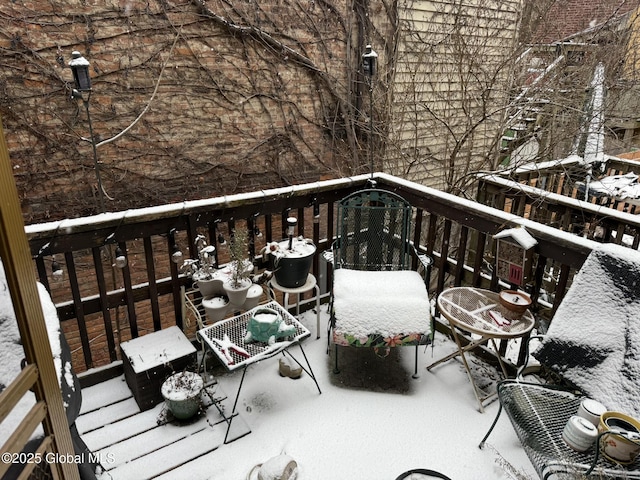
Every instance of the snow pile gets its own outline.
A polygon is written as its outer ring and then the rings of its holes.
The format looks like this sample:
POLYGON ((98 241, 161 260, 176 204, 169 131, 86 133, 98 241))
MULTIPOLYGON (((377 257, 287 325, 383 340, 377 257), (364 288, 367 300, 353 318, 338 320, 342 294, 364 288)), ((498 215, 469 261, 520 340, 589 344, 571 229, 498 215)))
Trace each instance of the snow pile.
POLYGON ((546 338, 533 354, 539 361, 557 371, 566 379, 594 399, 602 403, 609 409, 640 417, 640 405, 637 400, 640 396, 640 306, 640 252, 612 244, 604 244, 589 255, 555 314, 546 338))
POLYGON ((391 337, 398 334, 425 333, 429 332, 430 305, 427 291, 422 277, 416 271, 364 271, 345 269, 337 269, 334 273, 334 304, 337 320, 335 331, 338 335, 346 333, 359 337, 366 337, 370 334, 379 334, 385 337, 391 337))
MULTIPOLYGON (((21 364, 25 356, 24 351, 2 262, 0 262, 0 357, 3 367, 0 371, 0 391, 4 390, 18 375, 22 369, 21 364)), ((44 314, 56 372, 64 372, 58 378, 59 384, 63 376, 70 389, 74 388, 70 362, 66 362, 62 369, 61 349, 59 335, 60 327, 56 309, 48 293, 42 284, 38 283, 38 291, 44 314)), ((8 438, 35 403, 35 395, 31 392, 27 392, 12 411, 10 415, 0 424, 0 438, 8 438)), ((43 436, 42 428, 38 427, 34 433, 34 437, 43 436)))

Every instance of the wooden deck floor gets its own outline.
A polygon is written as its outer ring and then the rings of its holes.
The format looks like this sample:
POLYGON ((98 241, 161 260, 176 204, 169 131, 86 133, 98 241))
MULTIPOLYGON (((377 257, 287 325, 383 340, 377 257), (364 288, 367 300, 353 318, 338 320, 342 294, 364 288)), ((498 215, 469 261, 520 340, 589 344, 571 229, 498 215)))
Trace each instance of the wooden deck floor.
MULTIPOLYGON (((121 376, 83 390, 83 405, 76 423, 79 433, 91 451, 99 458, 104 471, 100 479, 127 480, 152 478, 165 479, 190 478, 190 470, 206 468, 206 455, 223 444, 228 424, 216 406, 205 395, 203 401, 208 407, 193 420, 188 422, 164 421, 166 412, 162 403, 149 410, 141 412, 122 375, 121 376)), ((242 437, 251 431, 241 416, 236 416, 233 420, 227 443, 242 437)), ((209 390, 223 412, 228 415, 232 408, 233 399, 229 399, 215 383, 209 390)))

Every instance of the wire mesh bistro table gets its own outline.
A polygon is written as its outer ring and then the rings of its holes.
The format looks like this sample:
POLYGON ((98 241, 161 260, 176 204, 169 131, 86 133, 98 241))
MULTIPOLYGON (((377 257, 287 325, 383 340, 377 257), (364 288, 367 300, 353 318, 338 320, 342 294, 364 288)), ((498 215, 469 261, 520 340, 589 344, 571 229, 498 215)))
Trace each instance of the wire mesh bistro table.
POLYGON ((293 316, 274 300, 244 313, 227 319, 205 328, 198 330, 197 335, 201 341, 203 352, 201 363, 204 363, 205 376, 206 370, 205 354, 207 349, 213 352, 229 372, 242 369, 242 376, 237 391, 231 415, 227 419, 227 430, 224 441, 226 444, 233 418, 237 415, 236 410, 248 366, 272 357, 280 353, 287 355, 301 367, 312 379, 321 395, 321 391, 303 348, 301 342, 310 336, 311 332, 293 316), (285 323, 296 327, 295 335, 287 339, 270 344, 262 342, 255 342, 245 343, 244 339, 247 331, 247 325, 255 310, 264 307, 273 309, 280 313, 285 323), (305 366, 288 350, 294 345, 298 345, 304 359, 305 366))
POLYGON ((464 353, 486 343, 490 342, 497 355, 504 377, 508 376, 504 363, 495 342, 496 339, 507 340, 524 337, 531 331, 536 320, 528 309, 520 318, 511 320, 509 324, 498 325, 489 312, 497 312, 506 318, 510 316, 510 312, 500 304, 498 293, 492 291, 470 287, 455 287, 443 291, 439 296, 437 302, 440 313, 447 319, 451 327, 452 334, 458 350, 446 356, 428 366, 427 370, 460 355, 478 403, 480 412, 484 412, 484 402, 496 394, 485 394, 477 387, 464 353), (476 334, 478 338, 463 347, 456 329, 476 334))

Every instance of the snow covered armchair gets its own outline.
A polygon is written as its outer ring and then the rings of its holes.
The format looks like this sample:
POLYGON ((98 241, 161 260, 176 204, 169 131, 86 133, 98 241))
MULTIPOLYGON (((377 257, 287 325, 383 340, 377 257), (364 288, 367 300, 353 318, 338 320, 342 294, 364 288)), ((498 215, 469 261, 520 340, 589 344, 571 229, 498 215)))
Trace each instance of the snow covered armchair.
POLYGON ((608 408, 628 413, 640 418, 640 384, 638 380, 640 376, 640 253, 630 248, 612 244, 604 244, 590 254, 580 270, 553 318, 551 325, 541 344, 532 354, 537 360, 560 375, 565 380, 586 394, 605 404, 608 408))
POLYGON ((335 348, 335 359, 334 372, 338 373, 338 346, 369 347, 387 352, 390 347, 401 346, 416 346, 415 377, 417 370, 418 346, 430 344, 432 332, 430 305, 426 284, 428 280, 431 261, 426 255, 419 255, 409 240, 410 223, 412 210, 408 202, 394 193, 372 188, 355 192, 340 201, 338 211, 338 236, 333 246, 333 261, 334 271, 329 342, 333 341, 335 348), (422 275, 411 268, 413 263, 422 269, 422 275))

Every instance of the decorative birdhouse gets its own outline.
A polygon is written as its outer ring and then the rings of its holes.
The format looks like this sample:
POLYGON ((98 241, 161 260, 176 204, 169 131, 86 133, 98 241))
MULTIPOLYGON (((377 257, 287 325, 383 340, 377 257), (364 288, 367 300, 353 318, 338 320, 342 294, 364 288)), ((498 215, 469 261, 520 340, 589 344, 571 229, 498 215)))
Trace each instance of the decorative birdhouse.
POLYGON ((537 241, 534 237, 530 235, 524 227, 517 227, 503 230, 492 237, 497 241, 496 254, 496 259, 497 277, 513 285, 522 287, 531 280, 532 273, 533 255, 537 241))

